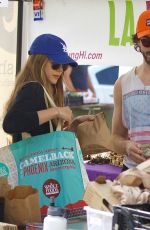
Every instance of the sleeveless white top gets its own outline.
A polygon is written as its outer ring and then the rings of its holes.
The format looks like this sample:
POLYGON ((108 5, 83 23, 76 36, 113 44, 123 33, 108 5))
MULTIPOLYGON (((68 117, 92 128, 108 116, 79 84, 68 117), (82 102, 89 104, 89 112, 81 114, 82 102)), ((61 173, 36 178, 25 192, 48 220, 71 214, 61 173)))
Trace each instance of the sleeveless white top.
MULTIPOLYGON (((139 77, 135 75, 135 68, 132 69, 132 70, 127 73, 123 76, 121 81, 122 91, 122 117, 123 125, 128 129, 128 133, 129 139, 141 144, 150 144, 150 86, 145 86, 139 77)), ((124 164, 129 168, 136 166, 137 164, 128 157, 126 155, 124 159, 124 164)))

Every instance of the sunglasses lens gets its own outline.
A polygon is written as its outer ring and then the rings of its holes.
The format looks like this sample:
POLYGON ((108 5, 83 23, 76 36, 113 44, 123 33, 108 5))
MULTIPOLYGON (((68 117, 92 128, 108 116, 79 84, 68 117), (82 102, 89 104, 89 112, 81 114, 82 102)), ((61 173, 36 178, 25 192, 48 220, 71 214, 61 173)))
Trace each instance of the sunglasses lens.
POLYGON ((62 66, 64 72, 68 67, 68 65, 66 64, 62 64, 64 65, 53 63, 52 66, 53 69, 56 70, 60 68, 62 66))
POLYGON ((60 68, 60 64, 58 64, 54 63, 52 66, 53 69, 56 70, 60 68))
POLYGON ((67 70, 68 66, 68 64, 64 64, 63 67, 63 71, 67 70))
POLYGON ((143 46, 146 47, 150 47, 150 37, 146 38, 142 38, 141 41, 143 46))

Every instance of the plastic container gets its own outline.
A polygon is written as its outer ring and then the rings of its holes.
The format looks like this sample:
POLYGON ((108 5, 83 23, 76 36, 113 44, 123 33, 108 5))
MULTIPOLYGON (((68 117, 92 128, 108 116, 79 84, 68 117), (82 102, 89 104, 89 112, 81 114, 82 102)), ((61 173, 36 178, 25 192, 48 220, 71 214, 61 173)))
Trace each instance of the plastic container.
POLYGON ((43 230, 67 230, 67 220, 63 217, 58 216, 54 216, 48 215, 49 216, 45 217, 44 221, 44 225, 43 230))
POLYGON ((113 213, 97 210, 92 208, 88 206, 85 206, 84 209, 86 210, 87 214, 87 222, 88 230, 112 230, 113 213))
POLYGON ((43 230, 67 230, 67 220, 68 219, 64 218, 64 209, 59 207, 51 206, 49 206, 47 215, 44 219, 43 230))

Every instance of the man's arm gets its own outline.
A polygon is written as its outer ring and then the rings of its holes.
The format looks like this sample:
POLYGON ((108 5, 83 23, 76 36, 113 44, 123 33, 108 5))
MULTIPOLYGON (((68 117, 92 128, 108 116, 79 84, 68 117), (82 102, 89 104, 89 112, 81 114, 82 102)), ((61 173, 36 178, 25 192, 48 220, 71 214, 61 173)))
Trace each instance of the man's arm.
POLYGON ((70 77, 72 71, 72 67, 70 65, 64 73, 64 79, 65 85, 67 90, 66 91, 72 92, 76 92, 76 90, 74 86, 70 77))
POLYGON ((88 86, 92 93, 92 96, 95 97, 96 97, 96 93, 92 83, 89 75, 88 75, 87 79, 88 83, 88 86))
POLYGON ((114 108, 112 120, 112 134, 111 139, 112 137, 112 143, 111 141, 112 146, 116 152, 126 154, 126 145, 128 141, 128 130, 123 126, 122 119, 122 96, 121 83, 121 79, 118 79, 114 87, 114 108))
POLYGON ((112 128, 111 143, 110 143, 112 148, 115 152, 123 154, 127 154, 133 160, 138 163, 140 163, 144 161, 145 159, 138 143, 132 141, 128 139, 128 131, 126 127, 124 127, 122 120, 122 96, 121 81, 122 77, 120 77, 116 82, 114 88, 114 109, 112 121, 112 128))

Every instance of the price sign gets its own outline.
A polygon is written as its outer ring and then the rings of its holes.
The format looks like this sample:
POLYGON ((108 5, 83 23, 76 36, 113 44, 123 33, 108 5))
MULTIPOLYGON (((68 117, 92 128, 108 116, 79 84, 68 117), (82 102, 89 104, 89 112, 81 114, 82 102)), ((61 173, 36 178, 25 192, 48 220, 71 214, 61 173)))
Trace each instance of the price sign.
POLYGON ((43 0, 33 0, 33 7, 34 17, 34 21, 43 20, 43 0))

